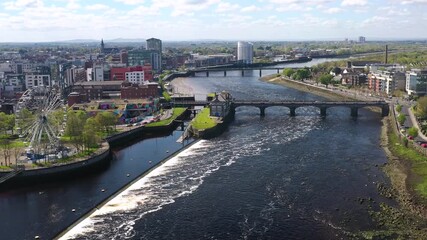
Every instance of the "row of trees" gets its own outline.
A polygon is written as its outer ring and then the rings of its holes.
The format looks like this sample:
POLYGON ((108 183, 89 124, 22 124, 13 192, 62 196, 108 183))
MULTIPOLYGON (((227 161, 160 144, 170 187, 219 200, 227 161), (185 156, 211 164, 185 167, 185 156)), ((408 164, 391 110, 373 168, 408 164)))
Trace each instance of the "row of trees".
POLYGON ((116 130, 115 126, 118 121, 118 117, 114 113, 110 112, 100 112, 94 117, 88 117, 86 112, 82 111, 69 111, 67 115, 67 123, 65 132, 65 136, 70 138, 70 142, 74 145, 77 151, 82 151, 98 147, 100 139, 111 134, 115 130, 116 130))
POLYGON ((295 70, 291 68, 285 68, 282 73, 285 76, 296 80, 300 80, 303 81, 307 79, 314 78, 317 83, 320 83, 326 85, 326 87, 331 84, 334 83, 333 80, 334 77, 328 72, 332 71, 338 74, 341 72, 341 69, 337 67, 332 67, 329 71, 323 70, 325 72, 319 72, 320 70, 319 68, 314 68, 312 69, 306 68, 295 70))

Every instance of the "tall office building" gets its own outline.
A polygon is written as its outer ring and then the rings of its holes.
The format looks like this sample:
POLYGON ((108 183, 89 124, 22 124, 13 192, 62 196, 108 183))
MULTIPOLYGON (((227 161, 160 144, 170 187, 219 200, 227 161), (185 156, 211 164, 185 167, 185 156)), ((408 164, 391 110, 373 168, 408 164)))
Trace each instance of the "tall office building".
POLYGON ((239 41, 238 43, 237 52, 237 59, 239 63, 242 63, 249 64, 253 63, 253 44, 248 42, 239 41))
POLYGON ((366 38, 363 36, 359 36, 359 43, 365 43, 366 42, 366 38))
POLYGON ((146 49, 151 51, 152 52, 153 58, 152 62, 153 70, 158 71, 160 72, 162 69, 162 41, 159 39, 154 38, 146 39, 147 47, 146 49))

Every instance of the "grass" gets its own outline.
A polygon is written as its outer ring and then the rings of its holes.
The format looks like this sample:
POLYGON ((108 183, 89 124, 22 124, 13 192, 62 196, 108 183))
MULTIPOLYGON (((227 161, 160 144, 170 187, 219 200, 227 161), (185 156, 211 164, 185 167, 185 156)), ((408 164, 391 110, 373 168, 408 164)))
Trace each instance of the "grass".
POLYGON ((173 122, 176 118, 186 111, 186 108, 173 108, 173 113, 171 117, 167 119, 156 122, 150 123, 145 125, 145 127, 154 127, 163 126, 167 126, 173 122))
POLYGON ((412 160, 412 171, 419 176, 421 180, 413 185, 415 189, 422 197, 427 198, 427 157, 414 149, 409 147, 405 147, 405 146, 401 144, 398 138, 394 133, 390 132, 388 137, 390 145, 390 149, 393 153, 393 154, 402 159, 412 160))
POLYGON ((191 123, 192 126, 197 129, 200 130, 211 128, 216 126, 217 124, 216 120, 215 119, 210 117, 210 108, 203 108, 197 115, 193 120, 191 123))
POLYGON ((0 166, 0 170, 12 170, 12 168, 8 166, 0 166))
MULTIPOLYGON (((25 143, 21 141, 16 140, 18 141, 11 141, 9 145, 7 146, 10 148, 24 148, 28 146, 30 144, 26 143, 25 143)), ((4 147, 4 145, 2 144, 0 144, 0 149, 3 149, 4 147)))

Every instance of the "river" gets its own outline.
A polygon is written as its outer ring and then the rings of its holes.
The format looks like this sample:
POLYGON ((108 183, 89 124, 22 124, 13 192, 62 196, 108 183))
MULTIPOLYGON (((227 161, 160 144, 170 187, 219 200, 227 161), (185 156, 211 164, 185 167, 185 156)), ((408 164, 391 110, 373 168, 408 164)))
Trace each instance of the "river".
MULTIPOLYGON (((362 109, 357 119, 351 118, 349 108, 328 108, 328 117, 320 117, 317 108, 297 108, 297 117, 290 117, 287 109, 277 107, 267 108, 265 117, 261 118, 257 108, 243 107, 237 109, 235 119, 224 134, 212 140, 201 140, 142 179, 73 229, 63 238, 88 239, 347 239, 351 234, 378 228, 369 215, 369 209, 379 209, 378 203, 383 202, 394 205, 394 202, 379 195, 377 188, 378 183, 388 185, 388 181, 380 168, 388 160, 379 145, 381 123, 379 114, 362 109), (361 198, 370 200, 361 203, 361 198)), ((208 92, 227 90, 237 99, 255 99, 278 100, 292 99, 309 100, 323 100, 313 95, 258 81, 258 71, 248 71, 243 78, 237 70, 224 77, 221 73, 176 80, 174 85, 193 94, 200 99, 208 92)))
MULTIPOLYGON (((379 114, 360 109, 357 120, 351 118, 349 108, 329 108, 325 119, 320 117, 317 108, 298 108, 296 117, 288 117, 288 109, 277 107, 267 108, 265 117, 261 118, 257 108, 243 107, 237 109, 235 119, 230 125, 227 131, 217 138, 199 141, 141 179, 71 230, 64 238, 89 239, 334 239, 347 238, 348 234, 376 228, 369 215, 369 207, 375 210, 380 202, 395 203, 379 195, 375 184, 380 183, 389 184, 380 168, 387 160, 379 141, 381 123, 379 114), (370 203, 360 203, 361 198, 371 199, 370 203)), ((121 149, 114 150, 115 158, 107 170, 87 177, 64 182, 44 184, 0 193, 0 230, 3 239, 33 239, 36 234, 43 239, 50 239, 113 192, 183 145, 175 143, 181 132, 174 132, 172 136, 140 141, 121 149)), ((282 100, 286 99, 317 100, 323 99, 310 94, 258 81, 259 71, 250 71, 242 78, 239 72, 230 72, 225 78, 221 73, 176 80, 176 84, 181 88, 196 95, 199 99, 209 92, 227 90, 237 99, 253 99, 282 100)), ((290 65, 303 66, 311 63, 290 65)))

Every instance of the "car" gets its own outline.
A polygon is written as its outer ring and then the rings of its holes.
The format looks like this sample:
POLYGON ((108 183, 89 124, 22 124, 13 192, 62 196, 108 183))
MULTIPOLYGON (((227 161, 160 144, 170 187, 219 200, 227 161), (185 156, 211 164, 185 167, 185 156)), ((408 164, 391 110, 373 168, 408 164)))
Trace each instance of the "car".
POLYGON ((133 126, 140 126, 142 124, 139 122, 135 123, 134 122, 133 126))
POLYGON ((129 127, 132 127, 132 124, 128 124, 125 126, 129 127))
POLYGON ((409 141, 410 140, 413 140, 414 139, 413 136, 408 136, 409 141))
POLYGON ((420 146, 424 148, 427 148, 427 143, 421 143, 420 146))

